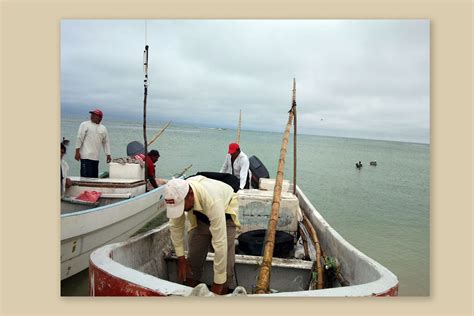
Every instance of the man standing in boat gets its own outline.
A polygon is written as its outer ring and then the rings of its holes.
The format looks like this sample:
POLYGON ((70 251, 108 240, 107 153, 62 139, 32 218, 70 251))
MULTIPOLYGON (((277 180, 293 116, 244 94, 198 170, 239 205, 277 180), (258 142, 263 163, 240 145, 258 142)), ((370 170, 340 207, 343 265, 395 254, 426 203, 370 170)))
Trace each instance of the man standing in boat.
POLYGON ((80 177, 85 177, 98 178, 99 155, 100 147, 102 147, 106 155, 107 164, 111 162, 110 147, 108 133, 106 127, 101 123, 103 116, 102 110, 96 109, 89 112, 91 115, 89 121, 85 121, 80 124, 77 135, 75 159, 81 162, 80 173, 80 177))
POLYGON ((249 169, 250 165, 248 157, 240 148, 239 144, 235 143, 231 143, 229 146, 228 153, 220 171, 222 173, 229 173, 236 176, 240 181, 240 189, 248 189, 250 186, 251 173, 249 169))
POLYGON ((238 206, 237 195, 230 186, 222 182, 201 176, 195 176, 185 180, 181 179, 172 179, 166 184, 165 198, 168 219, 170 217, 170 230, 171 238, 178 260, 178 277, 179 281, 193 287, 197 286, 200 282, 203 267, 210 245, 214 250, 214 277, 211 291, 219 295, 227 293, 228 288, 234 288, 235 240, 236 228, 241 226, 237 216, 238 206), (184 251, 185 219, 186 221, 185 211, 189 220, 188 247, 188 258, 185 257, 184 251))

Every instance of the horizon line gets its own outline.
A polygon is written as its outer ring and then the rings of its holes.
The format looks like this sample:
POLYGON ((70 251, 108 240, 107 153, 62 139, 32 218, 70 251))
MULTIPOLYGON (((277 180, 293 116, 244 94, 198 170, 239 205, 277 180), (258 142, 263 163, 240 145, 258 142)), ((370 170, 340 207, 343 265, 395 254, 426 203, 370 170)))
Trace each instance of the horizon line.
MULTIPOLYGON (((340 136, 333 135, 315 134, 311 134, 303 132, 298 132, 298 135, 312 136, 323 137, 340 138, 347 139, 366 140, 379 141, 394 142, 412 144, 430 145, 430 138, 427 142, 417 141, 398 140, 388 139, 366 138, 362 137, 340 136)), ((208 125, 196 123, 191 123, 187 122, 177 121, 179 125, 191 127, 212 128, 218 128, 232 130, 236 130, 238 128, 213 125, 208 125)), ((138 120, 128 120, 124 118, 119 118, 113 117, 107 120, 114 122, 130 123, 143 124, 138 120)), ((260 132, 271 133, 282 133, 282 132, 266 130, 262 130, 245 128, 241 128, 242 131, 260 132)), ((87 119, 83 116, 79 115, 72 115, 64 117, 65 116, 60 115, 61 121, 64 119, 87 119)), ((169 121, 165 120, 150 120, 150 123, 161 123, 165 124, 169 121)))

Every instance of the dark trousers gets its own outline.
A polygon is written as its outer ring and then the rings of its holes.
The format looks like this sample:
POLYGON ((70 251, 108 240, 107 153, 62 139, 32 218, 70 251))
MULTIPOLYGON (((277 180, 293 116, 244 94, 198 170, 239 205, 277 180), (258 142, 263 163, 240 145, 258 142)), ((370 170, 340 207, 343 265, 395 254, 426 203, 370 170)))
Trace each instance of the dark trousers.
POLYGON ((81 159, 81 161, 80 176, 83 177, 98 178, 98 171, 99 161, 92 160, 86 159, 81 159))
MULTIPOLYGON (((197 222, 197 226, 189 232, 189 241, 188 262, 191 267, 192 272, 187 276, 197 281, 200 281, 203 267, 210 245, 211 247, 212 235, 209 229, 210 225, 207 223, 198 219, 197 222)), ((235 287, 234 276, 235 252, 235 237, 236 227, 233 221, 230 217, 226 219, 227 237, 227 280, 226 285, 230 288, 235 287)))
POLYGON ((250 187, 250 176, 249 171, 247 174, 246 183, 244 187, 244 189, 249 189, 250 187))

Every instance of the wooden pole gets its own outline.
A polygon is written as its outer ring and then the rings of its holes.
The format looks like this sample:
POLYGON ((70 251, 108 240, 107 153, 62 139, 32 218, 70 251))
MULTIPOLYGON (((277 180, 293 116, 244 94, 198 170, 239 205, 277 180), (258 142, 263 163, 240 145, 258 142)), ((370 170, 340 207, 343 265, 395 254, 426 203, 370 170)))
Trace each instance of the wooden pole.
POLYGON ((293 83, 293 92, 292 105, 294 116, 294 151, 293 149, 294 154, 293 165, 294 169, 293 178, 293 194, 296 195, 296 183, 297 163, 297 120, 296 99, 296 83, 294 78, 293 83))
POLYGON ((148 146, 149 146, 158 139, 161 135, 166 129, 167 128, 168 128, 171 122, 170 120, 156 135, 148 144, 148 146))
POLYGON ((173 176, 174 178, 178 178, 184 175, 188 169, 189 170, 192 166, 192 164, 189 165, 189 166, 184 169, 184 170, 179 173, 178 173, 173 176))
MULTIPOLYGON (((146 115, 147 97, 148 77, 148 58, 149 46, 145 44, 144 59, 144 72, 145 76, 144 81, 144 91, 143 112, 143 132, 144 142, 145 166, 144 170, 145 184, 147 181, 147 176, 148 174, 147 169, 147 165, 146 160, 148 152, 147 142, 146 127, 146 115)), ((145 185, 145 190, 148 191, 147 185, 145 185)))
POLYGON ((281 196, 285 159, 289 136, 294 114, 293 112, 294 104, 289 112, 289 116, 282 142, 278 167, 273 196, 272 208, 267 231, 262 264, 261 264, 256 286, 256 293, 261 294, 268 293, 269 289, 271 266, 273 253, 275 242, 276 226, 277 226, 280 207, 281 196))
POLYGON ((241 123, 242 112, 240 109, 239 119, 237 132, 236 141, 237 144, 240 144, 240 139, 241 123))

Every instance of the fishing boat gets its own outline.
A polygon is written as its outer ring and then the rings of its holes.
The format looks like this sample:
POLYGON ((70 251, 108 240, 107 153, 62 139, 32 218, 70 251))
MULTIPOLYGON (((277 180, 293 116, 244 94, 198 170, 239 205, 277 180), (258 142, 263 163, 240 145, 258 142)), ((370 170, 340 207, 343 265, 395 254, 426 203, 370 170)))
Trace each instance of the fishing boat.
MULTIPOLYGON (((264 294, 254 294, 255 282, 262 256, 245 254, 239 249, 238 236, 236 241, 235 276, 237 286, 231 295, 266 296, 274 297, 289 296, 334 296, 338 297, 361 296, 398 296, 399 281, 393 273, 379 263, 365 255, 349 243, 331 227, 316 209, 298 186, 296 186, 296 195, 291 192, 282 192, 281 208, 277 229, 293 235, 295 244, 301 244, 301 240, 311 240, 310 228, 305 229, 302 218, 306 218, 308 223, 318 232, 319 244, 323 252, 327 272, 333 268, 336 273, 325 281, 327 287, 320 289, 314 289, 315 277, 316 245, 308 242, 309 256, 301 256, 301 247, 293 250, 289 258, 273 258, 270 288, 272 292, 264 294), (303 232, 303 236, 297 239, 298 231, 303 232), (336 263, 336 267, 331 267, 330 262, 336 263)), ((169 224, 165 223, 159 227, 143 234, 122 242, 112 243, 99 248, 91 254, 89 265, 89 287, 91 296, 186 296, 199 295, 212 296, 206 285, 212 284, 213 266, 213 253, 208 254, 204 268, 202 284, 194 289, 177 282, 177 261, 170 238, 169 224)), ((273 193, 271 185, 257 189, 240 190, 238 194, 239 200, 239 219, 242 225, 240 235, 253 230, 266 228, 270 214, 269 209, 273 193)), ((264 179, 271 183, 272 179, 264 179)), ((291 189, 291 184, 286 186, 291 189)))
MULTIPOLYGON (((229 295, 264 296, 276 297, 287 296, 335 296, 339 297, 362 296, 398 296, 399 281, 396 276, 382 265, 361 252, 348 242, 331 227, 296 184, 296 149, 294 153, 294 177, 293 183, 283 179, 283 170, 290 127, 295 117, 295 139, 294 144, 296 148, 296 84, 293 80, 293 101, 283 139, 276 179, 259 178, 257 188, 238 190, 238 217, 242 227, 236 237, 234 276, 236 287, 229 295), (255 247, 249 247, 252 240, 260 244, 260 250, 255 251, 255 247), (279 244, 278 233, 283 236, 283 243, 279 244), (250 234, 250 238, 240 238, 250 234), (281 251, 284 244, 285 251, 281 251)), ((194 288, 178 283, 177 258, 171 241, 169 223, 165 223, 157 228, 123 242, 113 243, 99 248, 91 254, 89 264, 89 288, 91 296, 214 296, 208 289, 213 280, 213 252, 208 253, 203 269, 201 283, 194 288)), ((237 144, 240 137, 240 118, 237 136, 237 144)), ((161 205, 164 211, 167 206, 161 205)))
POLYGON ((148 48, 146 44, 143 57, 144 75, 143 132, 144 142, 133 141, 127 145, 127 156, 109 164, 108 178, 97 178, 69 177, 73 185, 67 189, 61 198, 61 281, 87 268, 90 255, 93 250, 104 245, 125 240, 131 236, 161 212, 165 206, 163 196, 163 187, 158 187, 147 192, 147 168, 133 157, 142 154, 143 162, 148 151, 148 146, 156 140, 170 124, 170 122, 149 142, 147 141, 146 124, 146 111, 148 88, 148 48), (83 195, 87 200, 77 198, 83 195))
POLYGON ((157 215, 163 206, 162 190, 156 189, 146 192, 144 177, 139 164, 122 164, 110 162, 110 178, 96 178, 70 177, 73 185, 67 189, 61 200, 61 281, 87 268, 90 254, 95 249, 109 243, 126 240, 157 215), (85 192, 93 192, 101 197, 95 202, 85 201, 76 198, 85 192))

